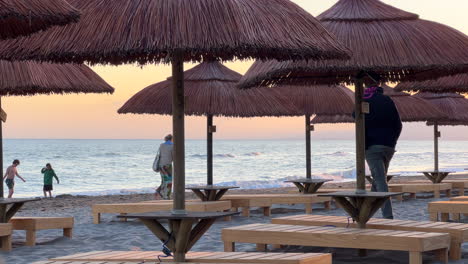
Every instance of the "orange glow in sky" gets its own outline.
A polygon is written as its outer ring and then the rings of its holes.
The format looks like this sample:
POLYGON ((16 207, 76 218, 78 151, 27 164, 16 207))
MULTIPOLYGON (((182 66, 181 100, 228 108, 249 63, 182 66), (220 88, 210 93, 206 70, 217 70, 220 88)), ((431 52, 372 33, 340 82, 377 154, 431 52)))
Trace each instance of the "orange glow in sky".
MULTIPOLYGON (((122 66, 98 66, 92 68, 117 90, 113 95, 81 95, 18 97, 2 97, 2 106, 8 114, 8 122, 4 124, 4 137, 9 138, 160 138, 171 131, 171 118, 167 116, 133 115, 120 115, 116 113, 117 109, 129 98, 138 91, 149 85, 163 80, 170 76, 170 67, 166 65, 150 65, 142 68, 132 65, 122 66)), ((216 138, 240 139, 245 138, 302 138, 304 133, 304 118, 259 118, 249 119, 215 118, 217 129, 216 138)), ((465 14, 468 9, 468 0, 385 0, 385 2, 405 10, 419 14, 422 18, 439 22, 453 27, 468 35, 468 21, 465 14)), ((319 125, 313 135, 317 138, 353 138, 354 126, 350 125, 319 125)), ((206 122, 204 117, 187 117, 186 122, 186 138, 204 138, 206 133, 206 122)), ((411 139, 430 139, 432 135, 432 130, 422 124, 405 124, 403 137, 411 139)), ((304 0, 292 0, 315 16, 334 4, 337 0, 322 0, 318 1, 304 0)), ((468 140, 468 128, 462 127, 442 128, 445 138, 468 140)), ((243 74, 253 62, 226 62, 228 67, 243 74)), ((186 70, 195 64, 186 64, 186 70)))

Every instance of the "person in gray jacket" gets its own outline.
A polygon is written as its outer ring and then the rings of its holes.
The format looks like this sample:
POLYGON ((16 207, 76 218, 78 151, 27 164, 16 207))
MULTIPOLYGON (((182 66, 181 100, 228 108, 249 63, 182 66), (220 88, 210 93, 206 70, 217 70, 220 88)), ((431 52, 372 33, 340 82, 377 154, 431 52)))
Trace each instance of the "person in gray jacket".
POLYGON ((172 178, 173 172, 172 168, 173 156, 173 141, 172 143, 173 136, 170 134, 164 138, 165 142, 161 144, 158 151, 157 163, 157 172, 159 172, 161 177, 161 184, 156 190, 156 196, 160 196, 163 200, 171 200, 172 184, 172 178))

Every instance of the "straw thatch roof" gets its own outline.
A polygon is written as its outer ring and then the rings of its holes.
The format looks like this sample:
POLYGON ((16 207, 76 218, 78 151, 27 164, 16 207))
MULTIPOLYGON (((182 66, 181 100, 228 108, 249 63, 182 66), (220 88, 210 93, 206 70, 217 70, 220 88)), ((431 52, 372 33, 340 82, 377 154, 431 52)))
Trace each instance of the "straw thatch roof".
POLYGON ((415 97, 422 98, 428 101, 439 110, 444 113, 448 116, 448 120, 440 120, 441 124, 445 122, 446 123, 460 123, 468 122, 468 99, 461 95, 456 93, 433 93, 421 92, 413 96, 415 97))
POLYGON ((84 65, 66 64, 56 64, 29 62, 14 62, 0 61, 0 96, 47 94, 84 93, 113 93, 114 89, 88 67, 84 65))
POLYGON ((429 80, 418 82, 404 82, 399 84, 395 89, 402 91, 412 91, 431 92, 435 93, 446 92, 457 92, 464 93, 468 92, 468 74, 460 74, 456 75, 450 76, 440 78, 436 80, 429 80))
POLYGON ((420 19, 416 14, 409 13, 386 4, 378 0, 341 0, 318 17, 324 26, 352 51, 352 58, 347 61, 330 60, 326 61, 295 61, 281 62, 271 61, 263 62, 259 61, 254 64, 244 77, 241 84, 243 88, 261 85, 268 85, 280 83, 337 83, 341 82, 352 83, 357 75, 362 71, 374 72, 382 76, 383 81, 399 82, 405 80, 418 80, 438 78, 445 75, 468 71, 468 37, 463 33, 442 24, 420 19))
POLYGON ((79 17, 79 12, 69 4, 62 0, 0 0, 0 39, 13 38, 24 35, 28 35, 37 31, 45 29, 55 25, 63 25, 78 21, 79 17))
POLYGON ((288 100, 294 104, 300 111, 304 115, 335 115, 352 114, 354 107, 354 93, 349 89, 343 86, 337 85, 329 86, 323 85, 297 86, 282 85, 274 88, 255 88, 258 89, 265 89, 266 92, 273 93, 277 93, 288 98, 288 100))
MULTIPOLYGON (((449 119, 446 113, 440 111, 429 102, 421 98, 413 96, 407 93, 397 91, 393 88, 383 84, 384 94, 392 98, 399 112, 401 120, 405 122, 440 121, 449 119)), ((350 115, 317 115, 311 122, 315 124, 328 123, 349 123, 354 122, 354 118, 350 115)))
POLYGON ((354 123, 355 120, 354 119, 351 115, 316 115, 311 121, 312 124, 329 124, 348 123, 354 123))
MULTIPOLYGON (((229 69, 218 62, 204 62, 185 72, 184 77, 186 102, 185 113, 188 115, 205 115, 239 117, 276 116, 296 116, 301 114, 291 101, 275 92, 270 92, 265 88, 253 89, 245 91, 237 89, 236 84, 241 77, 241 75, 229 69)), ((137 93, 124 104, 117 112, 121 113, 150 114, 155 114, 172 115, 172 83, 169 77, 168 80, 149 86, 137 93)))
POLYGON ((83 13, 79 23, 51 29, 46 32, 6 43, 1 45, 0 57, 4 59, 33 59, 50 60, 58 62, 80 62, 118 64, 136 62, 143 64, 155 62, 166 62, 174 52, 183 52, 185 61, 225 60, 254 58, 263 59, 322 59, 327 58, 344 59, 349 57, 347 49, 336 41, 334 37, 311 15, 289 0, 147 0, 143 1, 127 0, 70 0, 69 2, 83 13))

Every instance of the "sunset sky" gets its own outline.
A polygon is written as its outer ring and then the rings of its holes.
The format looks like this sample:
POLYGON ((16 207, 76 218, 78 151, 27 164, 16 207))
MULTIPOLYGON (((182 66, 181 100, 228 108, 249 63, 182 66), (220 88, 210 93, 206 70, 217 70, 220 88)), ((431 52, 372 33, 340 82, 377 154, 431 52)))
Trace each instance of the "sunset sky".
MULTIPOLYGON (((82 95, 18 97, 3 98, 2 105, 8 115, 8 122, 4 124, 4 137, 9 138, 75 138, 112 139, 118 138, 131 139, 160 138, 171 131, 171 120, 169 116, 132 115, 119 115, 115 112, 131 96, 148 85, 164 80, 170 75, 170 67, 166 65, 152 65, 141 68, 133 65, 118 66, 92 67, 95 71, 117 90, 113 95, 82 95)), ((304 133, 303 118, 260 118, 250 119, 214 118, 217 128, 216 139, 302 138, 304 133)), ((419 14, 422 18, 439 22, 453 27, 468 35, 468 21, 465 14, 468 9, 468 0, 385 0, 385 2, 405 10, 419 14)), ((334 139, 339 138, 353 138, 353 125, 322 125, 317 127, 314 138, 334 139)), ((188 117, 186 121, 186 137, 192 139, 203 139, 206 133, 205 118, 199 117, 188 117)), ((412 124, 406 123, 404 127, 403 139, 431 139, 432 129, 422 124, 412 124)), ((338 0, 292 0, 315 16, 333 5, 338 0)), ((453 128, 442 128, 444 139, 459 139, 468 140, 468 127, 457 127, 453 128)), ((228 67, 243 74, 253 62, 227 62, 228 67)), ((195 66, 192 64, 186 64, 186 69, 195 66)))

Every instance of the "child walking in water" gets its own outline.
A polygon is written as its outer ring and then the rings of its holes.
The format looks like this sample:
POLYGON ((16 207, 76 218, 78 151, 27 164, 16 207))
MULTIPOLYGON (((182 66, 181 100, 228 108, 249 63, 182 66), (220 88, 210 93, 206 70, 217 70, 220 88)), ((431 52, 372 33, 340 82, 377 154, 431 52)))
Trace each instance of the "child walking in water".
POLYGON ((59 180, 52 167, 50 163, 47 163, 45 169, 44 167, 41 171, 44 175, 44 184, 43 189, 44 195, 47 199, 47 192, 49 193, 49 197, 52 198, 52 196, 51 192, 53 189, 53 178, 55 178, 57 182, 57 184, 59 184, 59 180))
POLYGON ((20 161, 16 159, 15 159, 12 164, 12 165, 8 167, 5 174, 3 178, 4 179, 6 178, 5 182, 9 190, 9 193, 8 198, 12 198, 14 191, 14 180, 15 176, 16 176, 22 180, 24 182, 26 182, 24 178, 23 178, 18 174, 17 167, 20 163, 20 161))

